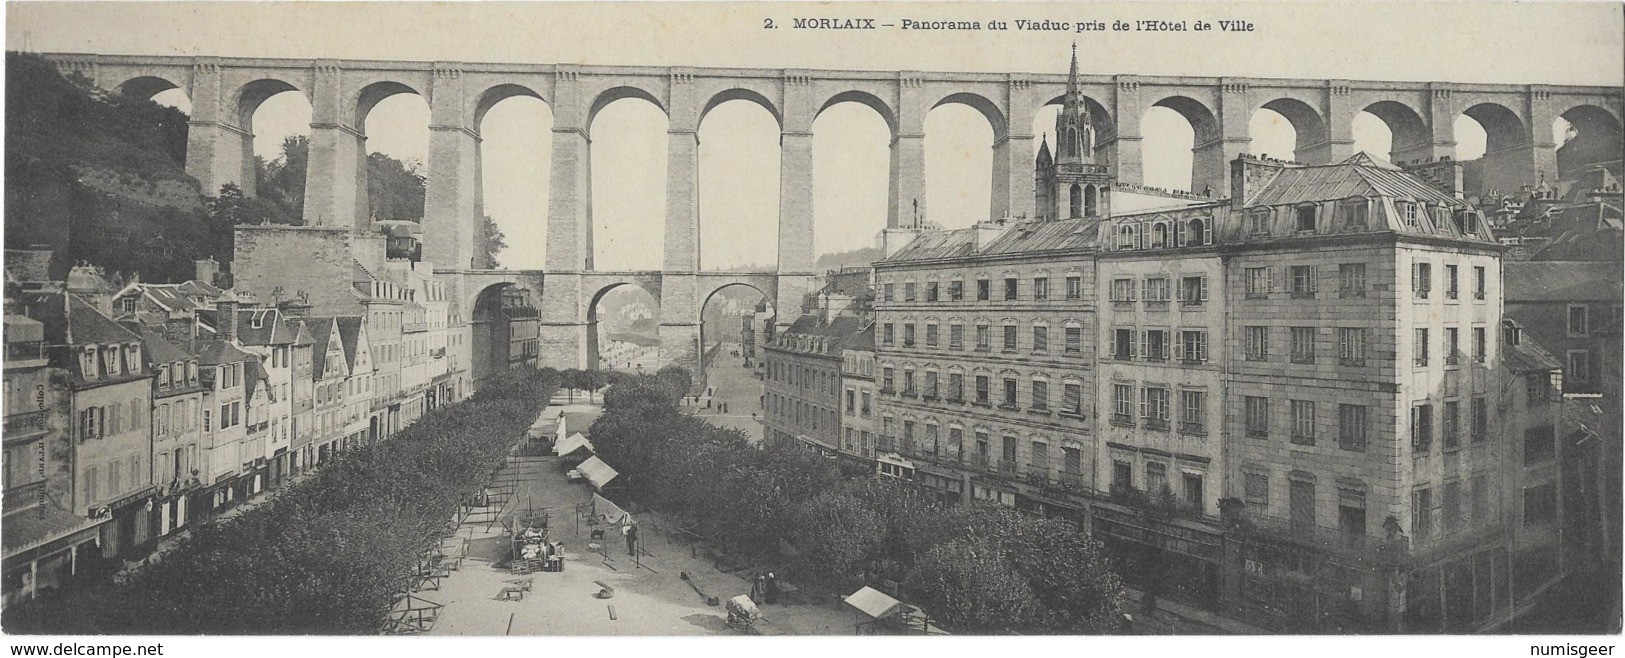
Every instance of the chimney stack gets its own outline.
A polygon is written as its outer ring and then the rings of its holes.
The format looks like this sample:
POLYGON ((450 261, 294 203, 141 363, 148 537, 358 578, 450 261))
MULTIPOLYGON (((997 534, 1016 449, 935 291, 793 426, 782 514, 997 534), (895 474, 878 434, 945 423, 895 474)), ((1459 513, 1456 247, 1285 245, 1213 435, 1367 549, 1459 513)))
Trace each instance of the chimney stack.
POLYGON ((216 303, 216 325, 217 337, 228 342, 235 342, 237 338, 236 325, 236 314, 240 303, 233 291, 227 290, 216 303))
POLYGON ((195 279, 200 282, 212 285, 217 285, 217 279, 220 272, 220 265, 210 257, 195 262, 195 279))

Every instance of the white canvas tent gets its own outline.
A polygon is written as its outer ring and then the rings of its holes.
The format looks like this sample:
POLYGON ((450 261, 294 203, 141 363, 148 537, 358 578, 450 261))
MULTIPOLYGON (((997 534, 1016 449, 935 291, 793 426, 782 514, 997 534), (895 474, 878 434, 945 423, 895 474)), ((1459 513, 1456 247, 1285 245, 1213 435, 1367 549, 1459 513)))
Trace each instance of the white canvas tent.
POLYGON ((581 450, 585 450, 589 454, 595 451, 591 443, 581 433, 575 433, 559 440, 554 446, 556 455, 561 456, 566 456, 581 450))
POLYGON ((881 619, 894 614, 900 610, 903 604, 891 596, 867 586, 846 597, 845 603, 872 619, 881 619))
POLYGON ((592 484, 595 489, 601 489, 618 475, 618 472, 596 456, 592 456, 580 464, 576 469, 592 484))

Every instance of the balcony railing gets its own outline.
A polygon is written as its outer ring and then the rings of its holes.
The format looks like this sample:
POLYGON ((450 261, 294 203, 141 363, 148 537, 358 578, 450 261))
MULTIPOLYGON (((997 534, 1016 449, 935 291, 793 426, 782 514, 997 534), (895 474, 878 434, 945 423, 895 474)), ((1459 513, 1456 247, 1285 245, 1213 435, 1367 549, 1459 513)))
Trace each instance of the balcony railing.
POLYGON ((998 469, 1000 473, 1014 474, 1017 470, 1015 461, 1011 459, 1000 459, 998 462, 998 469))
POLYGON ((974 468, 986 470, 990 468, 990 456, 983 454, 972 454, 971 463, 974 468))
POLYGON ((895 452, 896 444, 896 440, 892 437, 882 436, 877 440, 876 447, 876 451, 889 452, 895 452))
POLYGON ((1037 486, 1047 486, 1052 482, 1051 473, 1047 464, 1027 464, 1025 474, 1027 483, 1037 486))

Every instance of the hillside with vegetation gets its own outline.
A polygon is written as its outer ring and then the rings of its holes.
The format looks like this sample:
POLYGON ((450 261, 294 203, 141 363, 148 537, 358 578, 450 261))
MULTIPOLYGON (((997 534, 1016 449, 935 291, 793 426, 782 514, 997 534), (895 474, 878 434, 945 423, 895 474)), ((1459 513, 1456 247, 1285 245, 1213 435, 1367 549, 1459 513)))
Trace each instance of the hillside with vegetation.
MULTIPOLYGON (((142 281, 161 282, 191 279, 195 261, 209 256, 230 267, 233 226, 254 223, 301 224, 309 138, 289 136, 275 160, 255 159, 257 196, 249 197, 234 184, 207 191, 185 171, 188 115, 175 108, 94 88, 87 79, 63 77, 51 63, 35 55, 7 53, 5 175, 6 249, 47 248, 57 251, 52 273, 60 278, 74 262, 88 262, 121 276, 138 275, 142 281)), ((368 200, 377 219, 422 220, 426 181, 417 166, 375 152, 368 157, 368 200)), ((487 228, 487 241, 499 245, 501 233, 487 228)))

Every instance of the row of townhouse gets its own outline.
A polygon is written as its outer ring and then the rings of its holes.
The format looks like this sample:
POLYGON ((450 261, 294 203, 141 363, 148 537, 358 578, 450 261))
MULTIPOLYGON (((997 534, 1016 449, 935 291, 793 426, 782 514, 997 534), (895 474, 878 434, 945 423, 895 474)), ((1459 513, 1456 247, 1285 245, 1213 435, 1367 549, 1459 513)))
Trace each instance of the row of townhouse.
POLYGON ((63 281, 50 281, 47 252, 7 251, 5 322, 4 594, 7 604, 84 577, 102 577, 151 551, 160 539, 271 489, 349 449, 387 438, 436 406, 453 402, 470 394, 468 327, 431 265, 360 234, 339 275, 326 277, 321 288, 301 288, 296 277, 269 288, 253 273, 289 269, 252 254, 253 242, 240 236, 234 289, 215 288, 213 261, 200 262, 198 280, 177 284, 132 284, 115 290, 94 267, 74 267, 63 281))
POLYGON ((959 231, 923 231, 876 264, 876 427, 880 449, 910 467, 906 475, 947 502, 986 500, 1073 521, 1107 543, 1132 585, 1270 628, 1300 630, 1472 630, 1503 624, 1564 571, 1560 420, 1562 365, 1502 317, 1501 248, 1476 210, 1413 175, 1360 155, 1338 164, 1311 166, 1241 156, 1233 164, 1230 198, 1164 210, 1030 222, 987 222, 959 231))

